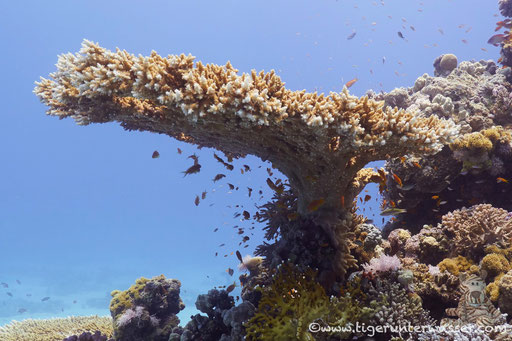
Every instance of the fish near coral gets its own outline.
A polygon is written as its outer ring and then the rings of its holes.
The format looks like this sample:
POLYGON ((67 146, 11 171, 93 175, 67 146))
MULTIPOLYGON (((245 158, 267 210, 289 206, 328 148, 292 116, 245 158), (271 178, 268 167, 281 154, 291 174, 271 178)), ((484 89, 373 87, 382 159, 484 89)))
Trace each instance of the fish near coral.
POLYGON ((507 39, 507 36, 503 34, 494 34, 487 42, 487 43, 497 47, 507 39))
POLYGON ((223 174, 218 174, 214 177, 213 182, 215 182, 227 176, 223 174))
POLYGON ((181 173, 184 173, 184 178, 186 175, 193 174, 200 172, 201 166, 200 164, 194 164, 194 165, 190 167, 185 171, 181 173))
POLYGON ((318 210, 325 202, 325 199, 323 198, 322 198, 315 200, 311 201, 307 208, 308 211, 311 212, 318 210))

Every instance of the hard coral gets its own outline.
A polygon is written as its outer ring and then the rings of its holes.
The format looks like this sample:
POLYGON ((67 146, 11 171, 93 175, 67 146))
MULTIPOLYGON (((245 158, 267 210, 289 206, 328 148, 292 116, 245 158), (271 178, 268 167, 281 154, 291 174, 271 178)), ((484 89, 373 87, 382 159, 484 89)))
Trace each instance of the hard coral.
POLYGON ((329 298, 321 286, 314 281, 315 275, 313 271, 309 270, 305 273, 301 273, 289 265, 283 265, 270 287, 259 289, 263 291, 255 316, 246 323, 247 340, 308 340, 313 337, 308 329, 308 325, 317 319, 329 314, 329 298))
POLYGON ((507 211, 499 208, 495 208, 488 204, 481 204, 451 212, 442 217, 442 225, 448 232, 454 236, 453 241, 453 246, 451 250, 451 255, 462 255, 474 260, 479 260, 482 256, 486 247, 494 244, 498 245, 510 245, 512 238, 512 219, 507 211))
POLYGON ((171 279, 167 279, 162 275, 151 279, 141 278, 126 291, 114 291, 110 307, 111 313, 114 320, 114 338, 126 341, 135 341, 143 339, 149 341, 167 341, 173 329, 179 324, 179 320, 176 314, 185 307, 179 296, 181 283, 177 280, 171 279))
POLYGON ((149 57, 135 56, 123 51, 112 52, 85 40, 79 54, 66 54, 59 57, 57 71, 51 75, 53 80, 41 79, 34 91, 49 108, 48 114, 61 117, 72 117, 81 125, 118 121, 127 130, 142 130, 160 133, 203 147, 212 147, 237 156, 252 154, 271 161, 288 179, 297 197, 297 212, 304 216, 311 215, 310 204, 318 199, 323 201, 322 207, 313 211, 336 251, 335 260, 328 265, 342 275, 350 264, 346 263, 348 249, 345 239, 352 213, 344 207, 340 198, 350 204, 371 177, 361 176, 367 163, 406 153, 417 154, 434 153, 453 140, 459 129, 452 121, 418 116, 418 111, 408 112, 384 106, 383 102, 351 96, 346 89, 339 93, 331 93, 327 96, 286 89, 280 78, 273 71, 238 75, 236 70, 228 62, 225 66, 194 64, 194 57, 186 55, 162 57, 153 51, 149 57), (337 221, 333 224, 322 223, 333 218, 337 221))

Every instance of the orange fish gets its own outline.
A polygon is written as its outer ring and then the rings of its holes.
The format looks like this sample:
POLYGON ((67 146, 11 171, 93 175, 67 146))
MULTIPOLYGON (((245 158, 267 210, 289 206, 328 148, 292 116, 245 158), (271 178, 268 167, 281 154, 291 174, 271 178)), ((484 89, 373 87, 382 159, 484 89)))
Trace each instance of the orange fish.
POLYGON ((236 287, 236 283, 235 283, 231 284, 231 285, 227 287, 226 292, 228 293, 232 292, 235 288, 236 287))
POLYGON ((497 178, 497 183, 501 183, 501 182, 505 183, 509 183, 509 181, 507 179, 500 177, 497 178))
POLYGON ((418 168, 421 169, 421 165, 417 162, 413 162, 413 165, 418 168))
POLYGON ((312 212, 317 210, 325 203, 325 199, 323 198, 315 200, 311 201, 307 208, 309 212, 312 212))
POLYGON ((394 173, 392 174, 393 176, 393 178, 401 188, 403 185, 402 180, 394 173))
POLYGON ((342 195, 340 199, 341 206, 344 207, 345 207, 345 199, 343 195, 342 195))
POLYGON ((435 200, 439 199, 439 195, 435 195, 431 197, 431 198, 435 200))
POLYGON ((364 199, 364 202, 366 202, 370 200, 371 198, 371 196, 370 195, 366 195, 364 199))
POLYGON ((406 159, 403 155, 401 158, 400 156, 400 160, 402 164, 405 164, 406 159))
POLYGON ((353 85, 358 81, 358 78, 355 78, 351 80, 346 83, 345 85, 347 88, 347 89, 351 87, 353 85))

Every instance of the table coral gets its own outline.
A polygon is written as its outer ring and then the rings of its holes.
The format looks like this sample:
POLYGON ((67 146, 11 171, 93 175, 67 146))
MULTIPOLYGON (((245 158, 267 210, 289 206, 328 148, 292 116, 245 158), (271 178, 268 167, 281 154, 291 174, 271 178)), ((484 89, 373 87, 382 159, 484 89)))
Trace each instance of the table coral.
POLYGON ((0 327, 0 340, 5 341, 19 341, 23 340, 38 341, 53 341, 62 340, 67 337, 74 334, 79 334, 85 332, 94 332, 98 331, 106 336, 111 337, 113 333, 112 324, 112 319, 109 317, 87 316, 79 316, 75 317, 59 318, 43 320, 36 320, 28 319, 20 322, 14 321, 9 324, 0 327))
POLYGON ((80 53, 60 55, 57 65, 57 72, 51 74, 53 80, 41 79, 34 91, 49 107, 48 114, 61 118, 72 117, 80 125, 118 121, 126 130, 142 130, 165 134, 202 147, 212 147, 237 156, 252 154, 271 161, 288 179, 297 197, 297 210, 302 215, 310 214, 309 205, 316 200, 323 200, 324 204, 314 213, 319 216, 329 215, 337 218, 338 223, 321 225, 329 234, 331 244, 338 250, 334 267, 341 273, 346 269, 345 258, 348 250, 344 237, 352 215, 341 203, 351 203, 369 178, 361 176, 362 169, 368 162, 406 153, 435 153, 458 134, 458 128, 453 122, 435 117, 422 117, 415 111, 405 111, 384 106, 383 102, 351 96, 345 88, 340 94, 332 92, 328 95, 288 90, 273 71, 238 75, 236 70, 228 63, 223 66, 195 63, 193 57, 185 55, 162 57, 153 51, 149 57, 136 57, 124 51, 111 52, 89 41, 84 41, 80 53))

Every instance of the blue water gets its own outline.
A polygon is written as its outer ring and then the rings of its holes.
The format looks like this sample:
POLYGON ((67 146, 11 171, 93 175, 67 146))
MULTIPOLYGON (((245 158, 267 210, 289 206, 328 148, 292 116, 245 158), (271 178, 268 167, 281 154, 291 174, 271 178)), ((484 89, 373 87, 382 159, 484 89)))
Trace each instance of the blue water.
MULTIPOLYGON (((341 0, 231 1, 221 0, 163 1, 112 1, 30 1, 24 2, 4 1, 0 3, 0 40, 2 44, 2 58, 0 135, 0 281, 8 284, 9 288, 0 287, 0 325, 16 319, 96 314, 108 315, 109 293, 115 289, 126 289, 140 276, 150 277, 162 274, 182 281, 182 297, 187 307, 179 316, 185 322, 195 311, 194 303, 197 296, 217 285, 229 285, 235 280, 224 271, 229 267, 236 268, 238 261, 231 253, 238 249, 244 254, 251 254, 262 238, 261 226, 256 226, 246 249, 238 245, 242 238, 233 226, 251 226, 233 217, 237 203, 254 214, 256 205, 270 199, 271 192, 265 183, 267 163, 252 157, 236 162, 235 172, 213 185, 214 174, 227 172, 212 158, 212 150, 200 150, 162 135, 124 131, 115 124, 77 126, 69 119, 61 121, 44 115, 45 109, 32 92, 36 80, 54 72, 58 54, 78 51, 84 37, 110 49, 118 47, 131 53, 147 55, 154 50, 163 55, 189 53, 206 63, 224 64, 228 60, 242 72, 275 69, 290 89, 325 92, 340 91, 344 84, 355 77, 359 79, 349 91, 362 96, 367 89, 388 91, 398 86, 412 86, 416 78, 426 72, 432 74, 434 58, 444 53, 455 53, 460 60, 498 59, 498 48, 485 44, 499 19, 496 1, 464 0, 392 1, 341 0), (196 152, 203 167, 200 173, 183 178, 182 172, 193 163, 187 156, 196 152), (193 198, 205 190, 209 193, 197 208, 193 198), (243 164, 251 165, 252 171, 243 175, 239 171, 243 164), (228 181, 241 189, 230 193, 228 181), (160 152, 160 159, 151 159, 154 149, 160 152), (248 198, 246 187, 254 188, 252 197, 248 198), (345 39, 355 30, 356 36, 350 40, 345 39), (261 188, 264 192, 261 201, 257 192, 261 188), (399 30, 406 39, 398 38, 399 30), (18 314, 20 307, 28 311, 18 314)), ((377 203, 371 199, 365 213, 378 213, 377 203)), ((376 198, 376 190, 373 186, 369 193, 376 198)))

